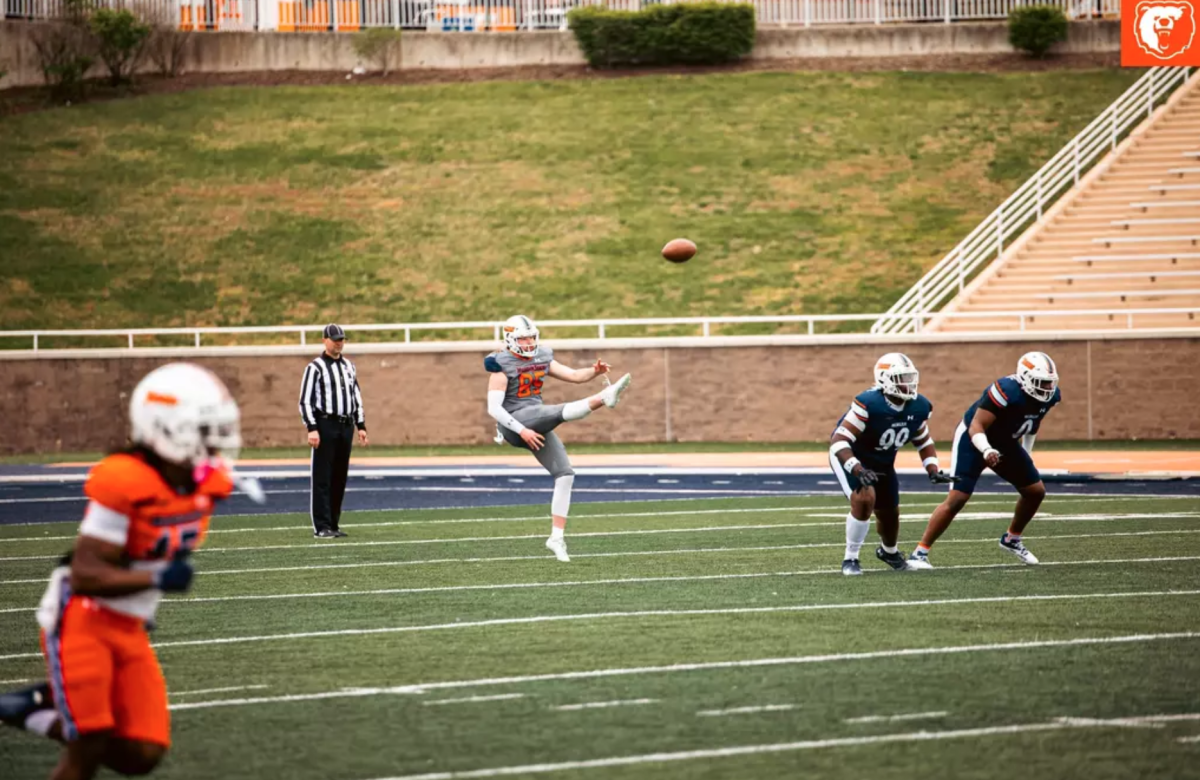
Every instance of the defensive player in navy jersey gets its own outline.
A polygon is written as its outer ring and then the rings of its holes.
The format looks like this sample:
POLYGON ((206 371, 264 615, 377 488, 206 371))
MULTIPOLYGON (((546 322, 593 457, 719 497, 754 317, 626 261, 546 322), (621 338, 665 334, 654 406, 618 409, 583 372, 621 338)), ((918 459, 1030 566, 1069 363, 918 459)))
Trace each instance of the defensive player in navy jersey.
POLYGON ((505 349, 489 354, 484 361, 484 368, 489 374, 487 397, 489 414, 497 421, 497 443, 506 442, 512 446, 529 450, 555 480, 551 505, 552 529, 546 545, 559 561, 570 562, 564 536, 575 474, 564 446, 553 430, 565 422, 583 419, 601 407, 614 408, 632 381, 629 373, 590 397, 565 404, 547 405, 543 402, 542 389, 546 376, 578 385, 608 373, 610 366, 599 359, 591 368, 573 369, 555 361, 553 350, 541 345, 538 328, 525 315, 514 315, 503 326, 505 349))
POLYGON ((908 442, 917 447, 928 475, 934 483, 949 483, 950 477, 940 470, 935 445, 929 433, 927 422, 932 412, 932 404, 918 393, 919 373, 910 359, 901 353, 889 353, 880 358, 874 369, 875 387, 858 395, 840 420, 830 440, 830 465, 852 507, 846 519, 846 547, 841 573, 850 576, 863 574, 858 556, 868 534, 870 516, 875 515, 881 544, 876 551, 877 558, 897 570, 907 570, 905 555, 897 549, 899 526, 899 489, 894 464, 897 451, 908 442))
POLYGON ((1045 496, 1045 488, 1031 455, 1034 439, 1046 414, 1061 401, 1058 371, 1050 357, 1040 352, 1030 352, 1021 357, 1015 374, 999 379, 986 389, 979 400, 968 409, 955 434, 951 467, 954 483, 945 501, 934 510, 920 543, 909 559, 910 568, 930 569, 928 554, 932 545, 946 530, 959 512, 967 505, 985 465, 1016 488, 1019 494, 1012 522, 998 542, 1001 548, 1015 555, 1026 564, 1038 564, 1038 559, 1022 543, 1022 533, 1037 511, 1045 496))

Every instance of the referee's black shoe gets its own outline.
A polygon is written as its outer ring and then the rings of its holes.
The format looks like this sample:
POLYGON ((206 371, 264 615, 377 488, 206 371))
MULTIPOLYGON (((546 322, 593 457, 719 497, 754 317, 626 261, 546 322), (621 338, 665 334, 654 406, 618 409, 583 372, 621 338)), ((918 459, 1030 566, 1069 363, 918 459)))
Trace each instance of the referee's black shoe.
POLYGON ((337 538, 338 534, 334 531, 330 529, 323 529, 314 533, 315 538, 329 539, 333 538, 337 538))

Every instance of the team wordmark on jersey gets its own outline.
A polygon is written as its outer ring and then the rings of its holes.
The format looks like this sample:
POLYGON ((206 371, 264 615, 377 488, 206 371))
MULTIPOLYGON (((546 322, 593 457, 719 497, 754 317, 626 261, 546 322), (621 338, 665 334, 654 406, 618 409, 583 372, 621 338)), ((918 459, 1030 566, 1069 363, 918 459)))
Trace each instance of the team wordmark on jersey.
POLYGON ((1137 67, 1168 65, 1173 66, 1200 66, 1200 50, 1195 43, 1197 23, 1197 0, 1122 0, 1121 65, 1137 67))

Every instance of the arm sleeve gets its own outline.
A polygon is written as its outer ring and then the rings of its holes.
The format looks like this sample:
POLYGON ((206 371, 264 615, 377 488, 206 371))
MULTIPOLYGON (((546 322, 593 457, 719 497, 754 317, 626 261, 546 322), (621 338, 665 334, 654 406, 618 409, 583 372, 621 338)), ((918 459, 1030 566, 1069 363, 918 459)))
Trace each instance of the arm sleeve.
POLYGON ((127 543, 130 520, 128 516, 112 509, 92 499, 89 503, 79 530, 80 535, 95 538, 108 543, 123 546, 127 543))
POLYGON ((299 402, 299 408, 302 419, 306 426, 308 431, 313 431, 317 429, 317 423, 315 413, 315 402, 318 383, 315 369, 311 364, 306 367, 303 377, 299 402))
POLYGON ((500 390, 488 391, 488 413, 492 417, 501 425, 519 435, 526 427, 514 418, 503 407, 505 392, 500 390))

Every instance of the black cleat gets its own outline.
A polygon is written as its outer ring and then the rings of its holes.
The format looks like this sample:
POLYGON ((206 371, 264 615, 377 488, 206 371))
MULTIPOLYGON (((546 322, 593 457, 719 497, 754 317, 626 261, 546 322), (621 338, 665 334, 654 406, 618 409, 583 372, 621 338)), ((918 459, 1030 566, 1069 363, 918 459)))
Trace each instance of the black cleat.
POLYGON ((23 729, 28 716, 34 712, 43 709, 48 709, 54 706, 51 690, 47 683, 41 683, 34 686, 11 692, 0 693, 0 721, 16 728, 23 729))
POLYGON ((841 571, 844 576, 862 576, 862 571, 859 559, 845 559, 842 563, 841 571))
POLYGON ((348 533, 343 531, 339 529, 335 529, 333 533, 334 533, 335 537, 340 538, 348 537, 348 533))
POLYGON ((332 530, 328 529, 324 529, 314 533, 314 538, 328 539, 337 538, 337 533, 332 530))
POLYGON ((881 546, 876 549, 875 553, 877 558, 888 565, 895 570, 900 571, 907 571, 910 567, 903 552, 898 550, 894 553, 887 553, 881 546))

